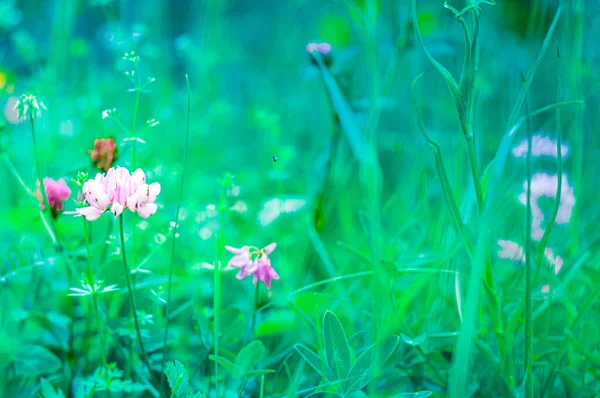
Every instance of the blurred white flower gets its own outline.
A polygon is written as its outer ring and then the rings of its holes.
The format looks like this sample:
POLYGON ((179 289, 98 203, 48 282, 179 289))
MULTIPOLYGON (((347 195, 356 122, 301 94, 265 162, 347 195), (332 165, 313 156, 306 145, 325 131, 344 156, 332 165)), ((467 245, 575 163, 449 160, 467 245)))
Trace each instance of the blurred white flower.
POLYGON ((241 201, 236 201, 232 207, 232 210, 241 214, 245 213, 246 212, 248 208, 245 202, 241 201))
POLYGON ((265 202, 258 216, 259 221, 262 226, 266 226, 270 224, 282 214, 296 212, 306 205, 306 201, 303 199, 293 199, 295 198, 285 199, 274 198, 265 202))
MULTIPOLYGON (((498 253, 499 258, 512 260, 516 263, 524 263, 526 259, 524 249, 516 242, 505 240, 499 240, 497 242, 501 249, 498 253)), ((553 269, 554 274, 559 274, 564 262, 562 258, 554 253, 554 251, 550 248, 545 248, 544 254, 549 264, 553 269)))
POLYGON ((207 227, 204 227, 199 230, 198 235, 199 235, 201 239, 206 240, 210 239, 210 238, 213 234, 213 230, 207 227))
MULTIPOLYGON (((549 156, 557 158, 558 156, 557 145, 557 141, 549 137, 540 135, 539 134, 532 137, 532 142, 531 155, 536 157, 539 156, 549 156)), ((514 147, 512 152, 515 157, 525 157, 528 150, 528 142, 525 138, 518 146, 514 147)), ((561 157, 567 156, 569 149, 566 145, 561 144, 561 157)))
MULTIPOLYGON (((544 231, 541 226, 542 222, 546 217, 538 202, 539 198, 546 197, 555 199, 558 186, 558 179, 557 175, 550 175, 546 173, 537 173, 532 176, 531 183, 531 208, 533 220, 532 223, 532 238, 538 241, 542 238, 544 231)), ((556 224, 566 224, 570 220, 575 202, 575 197, 573 192, 573 188, 569 185, 567 177, 563 174, 561 189, 560 202, 557 215, 555 221, 556 224)), ((519 200, 521 204, 526 205, 527 197, 527 180, 523 184, 523 191, 519 196, 519 200)))

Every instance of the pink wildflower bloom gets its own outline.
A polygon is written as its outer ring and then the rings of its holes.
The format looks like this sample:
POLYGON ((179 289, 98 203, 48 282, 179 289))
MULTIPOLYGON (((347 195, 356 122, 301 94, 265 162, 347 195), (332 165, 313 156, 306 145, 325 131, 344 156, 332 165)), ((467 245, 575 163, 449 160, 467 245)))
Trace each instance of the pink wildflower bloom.
MULTIPOLYGON (((64 207, 64 202, 69 199, 71 192, 64 179, 54 180, 48 177, 43 180, 48 201, 53 217, 57 216, 59 212, 63 211, 64 207)), ((35 197, 39 200, 41 209, 45 211, 45 206, 42 193, 40 189, 40 184, 38 180, 36 186, 35 197)))
MULTIPOLYGON (((544 173, 538 173, 532 176, 531 185, 531 208, 533 220, 532 221, 532 238, 539 241, 542 237, 544 232, 540 225, 545 218, 544 214, 537 201, 542 197, 556 198, 556 194, 558 182, 558 177, 555 175, 551 175, 544 173)), ((564 174, 562 180, 561 193, 560 202, 557 215, 555 220, 556 224, 564 224, 569 222, 575 203, 573 188, 569 186, 567 178, 564 174)), ((518 198, 522 205, 526 205, 527 197, 527 180, 523 184, 523 191, 518 198)))
POLYGON ((107 138, 103 139, 96 139, 94 142, 94 149, 87 151, 90 155, 92 160, 97 167, 106 171, 108 171, 117 156, 117 150, 115 140, 112 138, 107 138))
POLYGON ((76 210, 90 222, 98 218, 109 209, 117 217, 126 209, 137 213, 143 218, 147 218, 156 212, 158 206, 154 203, 162 188, 159 183, 146 184, 146 178, 142 169, 138 169, 131 175, 125 167, 110 168, 106 174, 98 173, 94 179, 86 181, 82 188, 84 200, 90 205, 76 210))
POLYGON ((550 291, 550 285, 548 284, 541 286, 541 292, 545 293, 549 293, 550 291))
POLYGON ((235 268, 239 268, 240 270, 236 276, 237 280, 241 280, 252 274, 256 269, 250 253, 250 246, 244 246, 239 249, 228 246, 225 246, 225 249, 232 253, 236 255, 228 262, 228 266, 235 268))
MULTIPOLYGON (((541 156, 549 156, 557 158, 558 157, 557 142, 549 137, 543 136, 538 134, 532 137, 532 150, 531 154, 536 157, 541 156)), ((512 152, 515 157, 525 157, 528 150, 528 142, 525 138, 518 146, 514 147, 512 152)), ((566 156, 568 152, 568 147, 561 144, 561 155, 566 156)))
POLYGON ((524 249, 515 242, 504 240, 499 240, 498 243, 502 250, 498 252, 498 256, 503 259, 509 259, 516 262, 524 262, 525 258, 524 249))
POLYGON ((563 260, 561 257, 557 255, 555 257, 553 250, 549 248, 545 248, 545 255, 549 263, 554 269, 554 274, 558 274, 561 269, 563 265, 563 260))
POLYGON ((253 275, 253 283, 256 285, 258 281, 262 281, 266 285, 269 290, 270 288, 272 279, 278 280, 279 276, 272 266, 271 267, 271 262, 267 255, 265 254, 255 261, 257 261, 257 268, 253 275))
MULTIPOLYGON (((523 248, 516 242, 504 240, 500 240, 497 242, 501 249, 498 253, 499 258, 512 260, 516 263, 524 263, 526 259, 526 256, 523 248)), ((554 274, 559 274, 564 262, 560 256, 554 254, 554 251, 550 248, 545 248, 544 254, 549 264, 553 269, 554 274)))
POLYGON ((272 243, 260 250, 254 247, 244 246, 238 249, 229 246, 225 246, 226 250, 236 255, 229 261, 228 266, 241 269, 236 276, 239 281, 251 275, 253 276, 253 282, 255 285, 261 280, 270 289, 272 279, 278 280, 279 276, 273 268, 268 256, 276 249, 276 243, 272 243))
POLYGON ((306 50, 309 54, 313 52, 313 51, 317 51, 323 55, 328 55, 331 50, 331 45, 328 43, 310 43, 306 45, 306 50))

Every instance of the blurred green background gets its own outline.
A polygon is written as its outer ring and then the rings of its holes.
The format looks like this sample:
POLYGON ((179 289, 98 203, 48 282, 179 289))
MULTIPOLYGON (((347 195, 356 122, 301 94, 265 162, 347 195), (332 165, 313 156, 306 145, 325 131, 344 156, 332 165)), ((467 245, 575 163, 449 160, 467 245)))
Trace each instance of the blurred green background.
MULTIPOLYGON (((554 228, 547 245, 565 262, 559 274, 538 265, 531 292, 524 291, 524 264, 498 257, 498 239, 526 244, 526 210, 519 201, 526 179, 525 160, 508 154, 488 219, 479 220, 466 147, 447 85, 428 61, 415 36, 409 0, 166 1, 0 0, 0 137, 2 194, 0 205, 0 397, 50 396, 41 379, 72 396, 89 396, 101 355, 89 297, 67 297, 87 267, 82 220, 63 213, 56 221, 56 232, 64 251, 56 250, 42 223, 38 205, 18 181, 34 191, 37 176, 30 123, 15 121, 11 105, 23 93, 37 93, 48 108, 36 122, 38 154, 44 175, 67 180, 76 200, 78 188, 72 181, 78 172, 97 173, 88 153, 97 138, 114 137, 118 145, 117 166, 132 167, 132 126, 137 126, 136 165, 162 186, 157 214, 144 221, 127 213, 125 222, 138 311, 143 315, 144 340, 155 372, 160 377, 163 359, 180 361, 187 369, 192 389, 214 396, 307 396, 326 383, 293 348, 298 342, 319 353, 323 315, 327 309, 338 315, 356 355, 385 335, 402 336, 386 364, 379 360, 375 380, 362 390, 369 396, 391 397, 425 390, 437 397, 451 396, 450 376, 462 314, 473 268, 448 211, 431 151, 416 127, 411 92, 412 80, 425 71, 414 92, 429 135, 440 145, 455 199, 471 237, 489 235, 491 262, 504 333, 493 333, 487 290, 482 288, 467 366, 465 396, 493 397, 519 393, 523 378, 524 317, 520 305, 525 294, 532 294, 535 396, 591 397, 600 395, 599 269, 600 237, 597 191, 600 170, 598 38, 600 2, 579 0, 497 0, 495 7, 481 2, 480 53, 474 92, 472 121, 479 164, 483 171, 496 153, 529 68, 535 62, 559 9, 560 14, 519 115, 556 103, 559 84, 563 101, 584 101, 562 107, 563 169, 577 201, 570 222, 554 228), (281 278, 268 290, 261 285, 258 314, 253 335, 249 328, 254 308, 255 286, 227 271, 222 274, 221 355, 232 359, 253 337, 267 348, 257 369, 273 369, 260 388, 260 376, 241 381, 221 371, 221 392, 214 391, 214 284, 212 267, 217 257, 224 267, 229 258, 220 245, 264 247, 274 241, 279 246, 270 259, 281 278), (330 42, 329 69, 349 104, 360 132, 371 131, 383 182, 374 214, 357 160, 318 66, 304 47, 310 42, 330 42), (164 308, 183 161, 187 114, 186 74, 191 86, 190 130, 187 165, 173 263, 174 276, 168 356, 163 358, 164 308), (138 107, 123 55, 133 51, 141 57, 137 73, 142 80, 156 78, 141 94, 138 107), (227 172, 235 176, 224 195, 225 211, 221 212, 221 179, 227 172), (101 117, 103 110, 117 109, 119 121, 101 117), (315 282, 345 275, 347 279, 310 287, 315 282), (65 270, 65 257, 76 267, 71 279, 65 270)), ((118 224, 107 214, 90 225, 92 261, 97 277, 120 290, 98 296, 107 336, 107 359, 123 372, 113 396, 158 396, 160 388, 145 380, 132 323, 121 259, 118 224)), ((464 54, 464 34, 457 19, 441 0, 418 0, 418 24, 427 50, 459 80, 464 54)), ((555 109, 531 118, 514 136, 514 147, 530 133, 557 138, 555 109)), ((556 158, 532 158, 532 171, 556 174, 556 158)), ((544 198, 539 204, 549 215, 553 198, 544 198)), ((71 199, 64 210, 75 211, 76 203, 71 199)), ((449 4, 461 10, 466 4, 455 0, 449 4)))

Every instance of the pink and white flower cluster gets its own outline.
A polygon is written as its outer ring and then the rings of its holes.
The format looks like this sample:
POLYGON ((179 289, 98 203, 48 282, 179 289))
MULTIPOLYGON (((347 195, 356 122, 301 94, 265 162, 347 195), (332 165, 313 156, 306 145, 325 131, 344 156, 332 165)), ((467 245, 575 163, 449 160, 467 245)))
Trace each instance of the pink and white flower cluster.
MULTIPOLYGON (((499 240, 497 242, 501 249, 498 253, 499 258, 511 260, 517 263, 525 263, 526 259, 524 248, 515 242, 506 240, 499 240)), ((550 266, 554 268, 554 273, 558 274, 564 263, 563 259, 559 255, 555 255, 554 251, 550 248, 545 248, 544 254, 550 266)))
POLYGON ((272 279, 278 280, 279 276, 272 266, 268 256, 276 249, 276 243, 272 243, 262 249, 257 249, 256 247, 244 246, 238 249, 229 246, 225 246, 226 250, 236 255, 229 261, 228 266, 234 268, 240 269, 236 276, 239 281, 251 275, 253 276, 253 283, 256 285, 258 281, 262 281, 270 289, 272 279))
MULTIPOLYGON (((532 226, 532 238, 538 242, 543 236, 544 232, 542 228, 542 223, 545 218, 545 214, 538 202, 540 198, 544 197, 556 199, 558 186, 558 176, 545 173, 537 173, 532 176, 531 183, 531 196, 532 226)), ((574 189, 569 185, 566 175, 562 175, 562 179, 559 208, 555 221, 556 224, 565 224, 569 222, 575 205, 574 189)), ((527 197, 527 180, 523 184, 523 191, 519 196, 519 200, 521 204, 526 205, 527 197)))
MULTIPOLYGON (((532 148, 531 155, 535 157, 546 156, 557 158, 558 154, 557 141, 547 136, 539 135, 539 134, 532 137, 532 148)), ((519 145, 513 148, 512 152, 515 157, 525 157, 528 151, 528 140, 524 139, 519 145)), ((563 157, 568 154, 569 148, 565 145, 561 145, 561 156, 563 157)))
POLYGON ((146 184, 146 176, 142 169, 138 169, 132 174, 125 168, 117 167, 108 169, 106 174, 98 173, 95 178, 85 182, 82 187, 83 197, 89 206, 76 209, 80 214, 89 221, 97 220, 105 211, 111 211, 116 218, 126 209, 137 213, 143 218, 147 218, 156 212, 158 206, 154 203, 161 190, 160 184, 156 182, 151 184, 146 184))

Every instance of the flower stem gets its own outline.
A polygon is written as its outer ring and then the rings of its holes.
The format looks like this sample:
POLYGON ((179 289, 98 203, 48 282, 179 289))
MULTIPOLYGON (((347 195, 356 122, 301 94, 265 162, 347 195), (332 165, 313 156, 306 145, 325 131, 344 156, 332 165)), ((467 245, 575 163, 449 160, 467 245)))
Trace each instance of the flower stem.
POLYGON ((151 379, 152 377, 152 369, 150 365, 149 360, 144 347, 139 325, 136 307, 135 300, 129 274, 130 272, 127 264, 126 255, 126 251, 124 235, 123 220, 123 215, 119 216, 120 222, 120 229, 121 249, 123 261, 125 277, 126 279, 132 312, 136 330, 137 338, 139 343, 143 361, 148 369, 151 379))
MULTIPOLYGON (((92 294, 92 298, 94 309, 96 325, 100 336, 101 348, 101 353, 103 368, 107 370, 106 351, 106 346, 104 336, 104 331, 100 320, 100 316, 98 302, 96 295, 96 283, 95 279, 92 265, 88 231, 88 221, 83 218, 84 231, 87 254, 88 269, 87 273, 88 281, 93 290, 92 294)), ((108 378, 106 382, 109 382, 108 378)))
POLYGON ((163 341, 163 374, 161 378, 160 392, 163 389, 165 377, 164 371, 168 352, 168 336, 170 316, 170 310, 172 290, 173 264, 174 260, 176 237, 177 233, 182 196, 185 177, 185 173, 187 161, 187 152, 189 140, 190 113, 191 111, 191 100, 189 80, 186 73, 186 82, 188 95, 187 112, 187 118, 184 150, 183 159, 183 166, 176 210, 175 224, 173 228, 171 253, 169 265, 168 276, 167 296, 165 318, 165 327, 163 341))
MULTIPOLYGON (((3 158, 8 169, 28 195, 31 195, 33 198, 33 193, 25 183, 14 165, 5 153, 3 158)), ((56 235, 54 231, 45 216, 41 208, 39 211, 41 220, 43 224, 45 229, 53 243, 53 245, 57 248, 60 246, 56 235)))
MULTIPOLYGON (((530 253, 532 220, 531 219, 531 163, 532 139, 529 124, 529 117, 527 123, 527 130, 528 150, 526 160, 527 186, 526 215, 526 239, 525 254, 526 258, 525 275, 525 350, 524 355, 525 373, 524 377, 525 389, 525 397, 529 398, 533 398, 532 350, 533 336, 532 301, 532 286, 531 257, 530 253)), ((528 114, 528 104, 525 100, 525 105, 528 114)))
MULTIPOLYGON (((50 207, 41 170, 41 166, 38 154, 36 135, 33 110, 29 116, 33 143, 34 155, 36 165, 36 169, 40 186, 40 191, 42 195, 44 206, 46 210, 50 211, 50 207)), ((50 235, 57 251, 62 252, 62 246, 58 240, 56 234, 56 226, 53 219, 50 216, 50 221, 47 220, 44 211, 41 211, 42 220, 45 226, 51 234, 50 235)), ((67 271, 70 282, 71 280, 71 271, 67 266, 67 271)))
POLYGON ((257 310, 258 310, 259 300, 260 290, 259 283, 257 282, 255 289, 254 304, 254 308, 252 316, 251 329, 251 333, 254 334, 255 325, 257 310))
POLYGON ((264 396, 264 381, 265 377, 264 375, 265 374, 261 375, 260 390, 260 398, 263 398, 264 396))
MULTIPOLYGON (((224 237, 223 231, 224 225, 224 212, 223 205, 225 201, 226 187, 225 182, 222 188, 221 199, 219 205, 219 226, 217 240, 216 256, 214 270, 214 288, 213 298, 214 328, 214 353, 215 357, 219 357, 220 316, 221 300, 221 271, 220 260, 222 256, 223 241, 224 237)), ((214 361, 215 365, 215 388, 218 397, 218 388, 219 370, 218 361, 214 361)))

